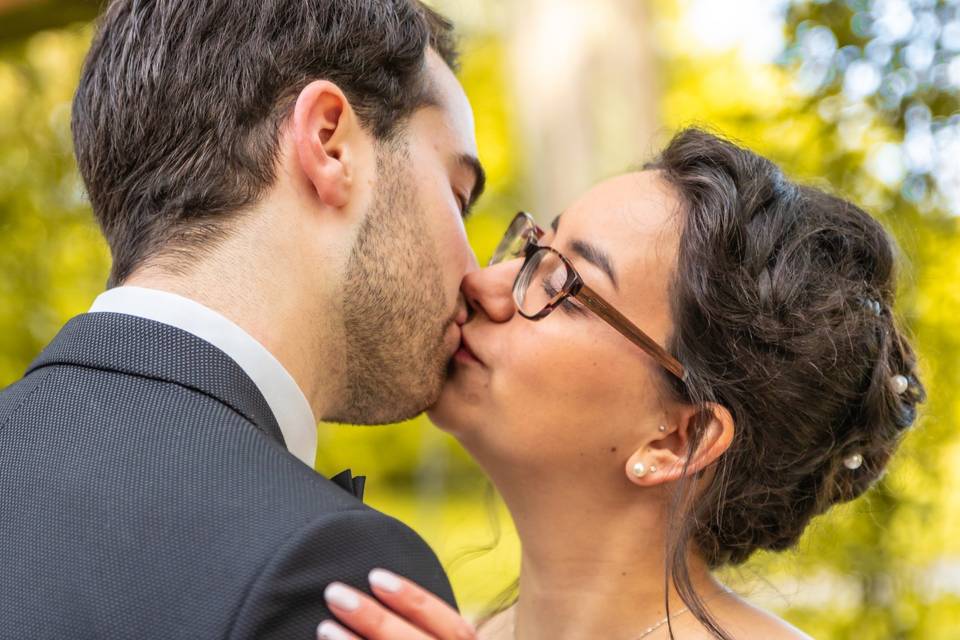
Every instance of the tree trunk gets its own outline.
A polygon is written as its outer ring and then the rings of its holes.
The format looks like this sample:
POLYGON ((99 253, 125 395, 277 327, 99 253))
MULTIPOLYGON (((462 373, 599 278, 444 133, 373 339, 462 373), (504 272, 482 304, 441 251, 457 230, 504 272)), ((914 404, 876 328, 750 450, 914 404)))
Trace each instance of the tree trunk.
POLYGON ((526 165, 531 204, 543 223, 549 221, 597 181, 641 164, 653 152, 658 121, 659 91, 647 3, 634 0, 514 0, 510 23, 513 73, 523 147, 519 150, 526 165))

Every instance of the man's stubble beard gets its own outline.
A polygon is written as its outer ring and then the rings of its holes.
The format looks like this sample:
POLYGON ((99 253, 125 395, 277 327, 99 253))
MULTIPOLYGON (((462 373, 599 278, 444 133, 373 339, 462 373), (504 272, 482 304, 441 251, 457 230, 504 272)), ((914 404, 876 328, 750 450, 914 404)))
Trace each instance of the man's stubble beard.
POLYGON ((342 401, 331 421, 356 424, 381 424, 401 421, 416 416, 437 400, 445 378, 448 356, 444 349, 444 333, 453 321, 444 295, 442 271, 428 228, 428 222, 412 183, 414 179, 403 163, 403 151, 381 150, 378 154, 377 170, 378 180, 374 200, 360 230, 348 264, 343 303, 346 353, 346 377, 342 401))

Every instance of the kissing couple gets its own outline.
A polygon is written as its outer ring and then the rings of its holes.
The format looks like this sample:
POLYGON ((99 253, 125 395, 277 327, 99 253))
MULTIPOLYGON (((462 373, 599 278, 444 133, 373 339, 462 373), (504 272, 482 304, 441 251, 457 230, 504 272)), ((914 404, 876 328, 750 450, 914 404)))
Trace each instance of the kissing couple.
POLYGON ((872 217, 849 201, 791 181, 771 162, 712 133, 681 130, 644 169, 600 182, 560 214, 516 215, 488 267, 479 269, 462 221, 485 187, 470 106, 458 79, 453 25, 417 0, 115 0, 106 6, 82 72, 71 116, 76 156, 93 211, 113 255, 108 287, 88 312, 69 321, 19 380, 0 394, 0 639, 508 639, 793 639, 807 636, 724 587, 713 571, 745 562, 756 550, 788 550, 815 516, 864 493, 882 474, 924 396, 912 349, 893 315, 898 257, 891 237, 872 217), (405 525, 362 504, 362 480, 340 475, 334 482, 314 472, 317 420, 373 425, 404 420, 425 411, 476 459, 506 501, 523 545, 518 600, 473 629, 460 615, 444 570, 429 547, 405 525))

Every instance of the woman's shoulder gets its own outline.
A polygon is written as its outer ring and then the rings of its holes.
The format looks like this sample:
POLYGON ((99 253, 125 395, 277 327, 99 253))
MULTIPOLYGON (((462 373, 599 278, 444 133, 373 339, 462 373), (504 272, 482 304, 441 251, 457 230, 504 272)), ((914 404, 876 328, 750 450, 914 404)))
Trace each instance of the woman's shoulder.
MULTIPOLYGON (((731 595, 726 603, 710 610, 729 636, 737 640, 753 640, 760 637, 766 640, 813 640, 813 638, 777 616, 737 596, 731 595)), ((511 607, 492 616, 480 625, 478 631, 478 640, 512 640, 514 636, 515 607, 511 607)), ((687 615, 677 616, 673 626, 676 637, 686 640, 715 640, 715 636, 697 622, 694 617, 687 615)))
POLYGON ((741 637, 762 637, 771 640, 814 640, 810 636, 778 616, 752 604, 738 597, 740 604, 743 608, 743 620, 745 628, 752 630, 754 635, 746 634, 741 637), (759 631, 760 635, 756 635, 759 631))
MULTIPOLYGON (((736 595, 731 594, 724 603, 711 609, 711 613, 730 637, 740 640, 751 640, 757 638, 768 640, 813 640, 813 638, 776 615, 757 606, 736 595)), ((677 635, 690 640, 714 640, 715 636, 692 618, 687 618, 683 624, 674 623, 674 631, 683 631, 677 635)))
POLYGON ((515 636, 513 632, 515 625, 514 621, 515 615, 515 606, 510 607, 497 613, 480 624, 478 630, 478 640, 502 640, 511 639, 515 636))
POLYGON ((763 638, 767 640, 812 640, 814 639, 782 618, 738 596, 733 596, 731 600, 733 604, 730 609, 728 627, 734 638, 763 638))

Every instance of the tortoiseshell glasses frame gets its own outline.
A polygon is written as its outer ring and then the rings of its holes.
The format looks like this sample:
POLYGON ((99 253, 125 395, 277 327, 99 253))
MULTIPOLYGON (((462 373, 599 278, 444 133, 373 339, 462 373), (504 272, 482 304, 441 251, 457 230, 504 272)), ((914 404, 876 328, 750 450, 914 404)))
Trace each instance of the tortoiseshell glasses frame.
POLYGON ((681 381, 686 381, 685 367, 654 340, 616 309, 594 290, 584 283, 583 278, 567 258, 551 247, 538 245, 538 241, 546 234, 529 213, 519 212, 510 225, 490 261, 491 266, 507 260, 523 258, 524 262, 518 271, 513 287, 513 297, 518 313, 529 320, 538 321, 547 316, 568 298, 576 299, 582 306, 595 314, 652 357, 664 368, 681 381), (554 285, 549 285, 548 293, 550 297, 542 304, 528 301, 527 296, 531 282, 535 281, 545 260, 551 260, 557 265, 562 264, 565 270, 562 285, 554 292, 554 285), (529 304, 536 304, 532 310, 529 304))

